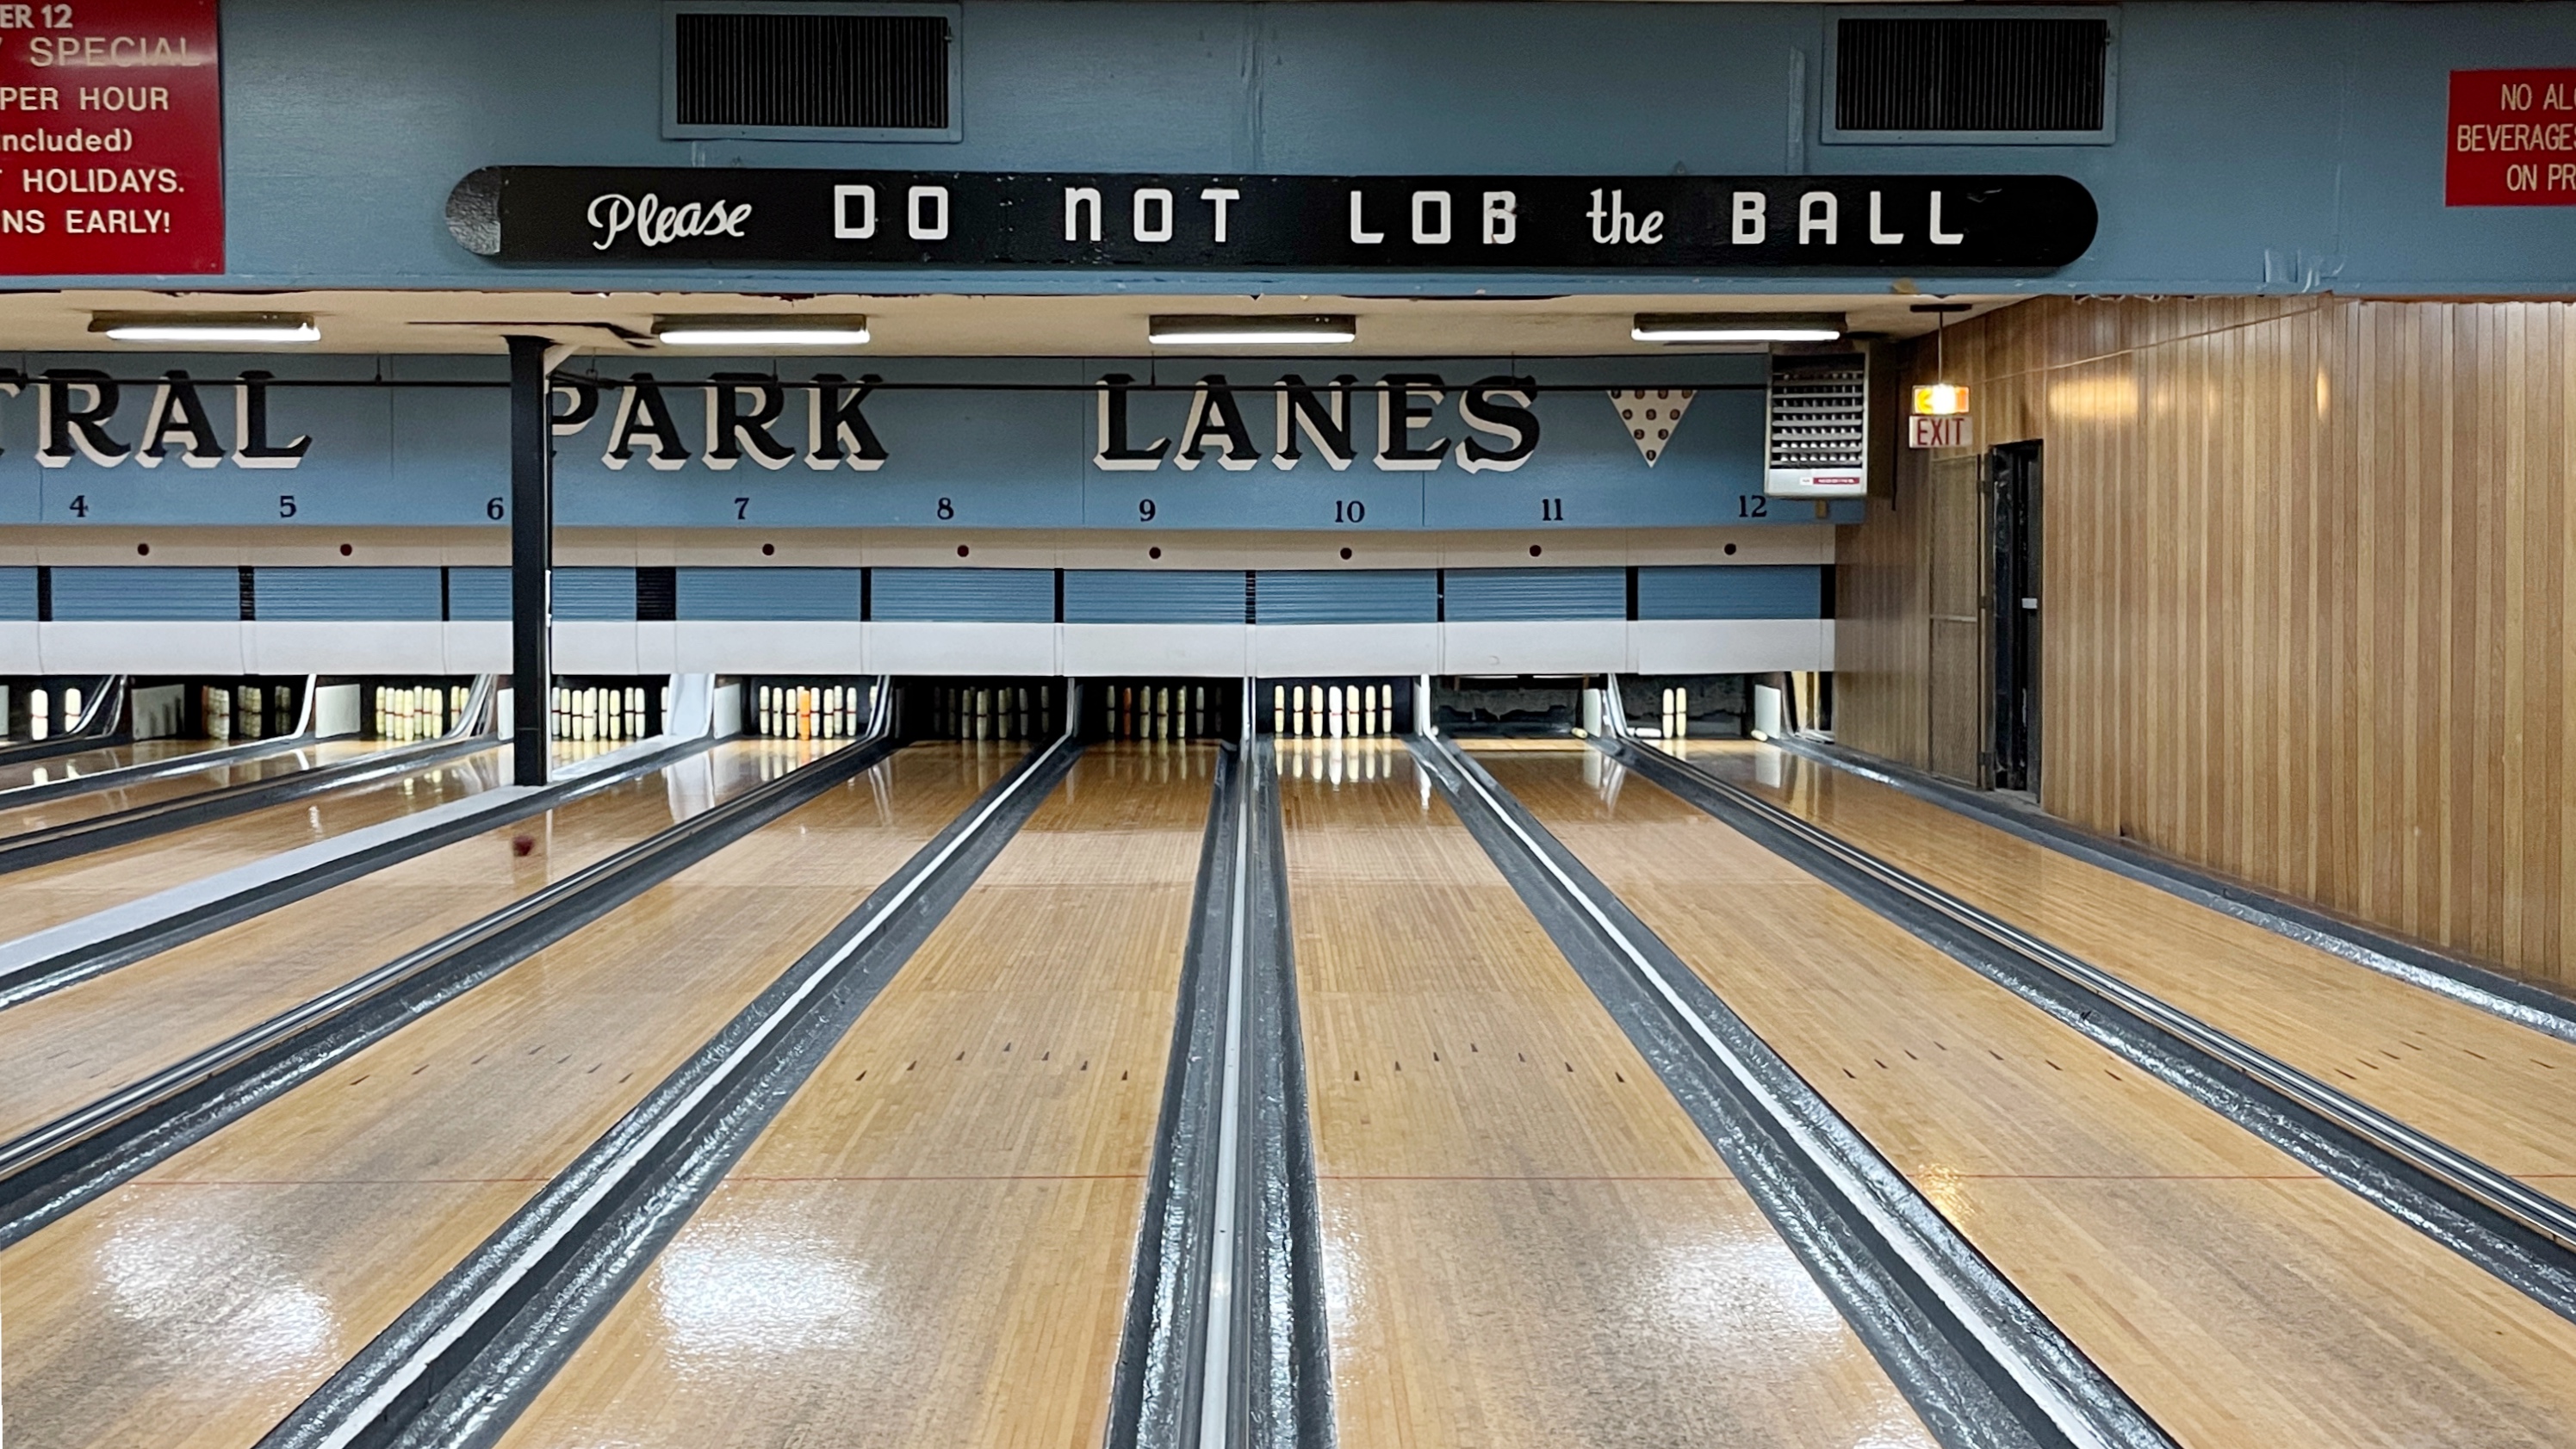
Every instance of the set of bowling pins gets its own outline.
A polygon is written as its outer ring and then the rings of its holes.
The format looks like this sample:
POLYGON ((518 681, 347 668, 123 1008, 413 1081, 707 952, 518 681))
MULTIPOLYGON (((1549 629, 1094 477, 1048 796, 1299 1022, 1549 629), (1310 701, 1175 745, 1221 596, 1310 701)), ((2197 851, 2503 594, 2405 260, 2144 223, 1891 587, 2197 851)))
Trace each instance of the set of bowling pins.
POLYGON ((628 741, 642 738, 645 731, 646 697, 642 686, 569 688, 558 686, 552 692, 552 721, 554 738, 571 741, 628 741))
POLYGON ((1143 740, 1166 740, 1202 737, 1210 732, 1207 687, 1203 684, 1118 686, 1108 692, 1104 702, 1106 731, 1114 737, 1143 740))
POLYGON ((1033 689, 1025 686, 980 687, 944 686, 934 690, 932 731, 935 736, 959 740, 1024 739, 1043 731, 1052 709, 1052 686, 1041 685, 1033 689))
POLYGON ((1667 687, 1661 693, 1661 738, 1677 739, 1686 736, 1690 717, 1688 692, 1685 688, 1667 687))
MULTIPOLYGON (((291 696, 283 689, 278 690, 273 702, 269 691, 257 685, 210 685, 201 688, 200 703, 207 738, 218 741, 236 738, 248 740, 284 733, 292 727, 290 712, 291 696)), ((383 720, 379 712, 379 736, 383 720)))
POLYGON ((449 732, 462 717, 470 692, 464 686, 412 686, 404 687, 381 687, 376 691, 374 731, 377 738, 394 741, 415 741, 435 738, 449 732))
POLYGON ((1339 737, 1385 735, 1395 731, 1393 685, 1273 685, 1273 734, 1282 736, 1339 737))
POLYGON ((799 739, 850 739, 865 731, 875 703, 875 686, 831 686, 815 687, 759 686, 756 697, 756 712, 762 736, 799 739))
MULTIPOLYGON (((83 692, 76 687, 67 687, 61 692, 59 717, 54 714, 52 692, 44 689, 31 689, 28 698, 28 737, 35 741, 42 741, 63 730, 68 730, 79 720, 84 702, 83 692)), ((6 691, 0 688, 0 713, 6 710, 6 691)))

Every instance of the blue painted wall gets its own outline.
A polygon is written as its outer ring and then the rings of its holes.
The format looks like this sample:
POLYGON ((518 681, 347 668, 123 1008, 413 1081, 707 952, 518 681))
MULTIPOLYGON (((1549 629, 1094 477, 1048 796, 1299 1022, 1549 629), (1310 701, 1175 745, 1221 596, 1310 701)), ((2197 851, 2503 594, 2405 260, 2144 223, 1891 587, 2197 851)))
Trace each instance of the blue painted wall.
MULTIPOLYGON (((1973 291, 2553 293, 2575 290, 2576 208, 2444 209, 2440 194, 2449 70, 2576 63, 2576 10, 2567 5, 2128 4, 2120 7, 2117 141, 2089 147, 1823 145, 1816 111, 1831 7, 1757 5, 979 3, 963 7, 963 141, 949 145, 664 141, 659 134, 660 6, 652 0, 457 0, 432 6, 313 0, 224 0, 230 285, 842 290, 1096 291, 1093 275, 507 270, 461 251, 440 220, 447 189, 470 169, 496 163, 755 165, 1350 173, 1540 173, 2063 172, 2087 183, 2102 204, 2101 236, 2088 256, 2051 278, 1950 278, 1942 288, 1973 291)), ((1343 277, 1137 277, 1156 288, 1278 291, 1635 290, 1635 283, 1600 277, 1343 277)), ((1658 290, 1874 290, 1888 278, 1708 278, 1657 283, 1658 290)))
MULTIPOLYGON (((607 376, 652 371, 689 460, 666 472, 650 465, 648 440, 618 469, 606 462, 623 388, 603 388, 596 415, 557 439, 557 522, 564 526, 741 528, 860 527, 1387 530, 1702 526, 1817 522, 1810 504, 1761 496, 1764 358, 1740 355, 1550 359, 1054 360, 641 358, 607 376), (1039 391, 879 389, 864 407, 889 456, 877 470, 813 469, 800 456, 773 470, 745 457, 721 472, 708 466, 706 391, 677 384, 723 371, 753 372, 791 384, 773 438, 800 451, 807 445, 806 399, 791 386, 820 372, 906 383, 1047 384, 1039 391), (1176 389, 1129 393, 1130 443, 1181 442, 1195 382, 1214 373, 1232 383, 1261 460, 1239 472, 1220 465, 1215 444, 1195 469, 1100 470, 1095 379, 1115 372, 1176 389), (1305 457, 1293 471, 1276 467, 1273 383, 1290 372, 1318 385, 1344 373, 1359 379, 1346 410, 1357 460, 1335 472, 1300 438, 1305 457), (1502 440, 1464 427, 1459 392, 1478 379, 1536 377, 1540 439, 1518 470, 1464 470, 1453 445, 1469 437, 1496 448, 1502 440), (1374 465, 1381 404, 1371 385, 1391 374, 1440 377, 1444 396, 1413 441, 1450 440, 1453 449, 1430 471, 1386 471, 1374 465), (1604 388, 1653 382, 1703 384, 1656 464, 1646 464, 1604 388)), ((104 435, 129 453, 108 467, 75 449, 56 467, 40 463, 40 383, 0 399, 0 523, 272 526, 505 526, 508 428, 504 364, 495 357, 0 355, 30 377, 77 367, 123 380, 104 435), (313 439, 295 468, 189 467, 178 439, 151 468, 139 452, 158 377, 176 368, 192 377, 221 448, 239 448, 233 378, 251 366, 269 371, 268 445, 313 439), (376 378, 482 383, 475 387, 378 387, 376 378)), ((1833 521, 1858 522, 1858 500, 1831 504, 1833 521)))

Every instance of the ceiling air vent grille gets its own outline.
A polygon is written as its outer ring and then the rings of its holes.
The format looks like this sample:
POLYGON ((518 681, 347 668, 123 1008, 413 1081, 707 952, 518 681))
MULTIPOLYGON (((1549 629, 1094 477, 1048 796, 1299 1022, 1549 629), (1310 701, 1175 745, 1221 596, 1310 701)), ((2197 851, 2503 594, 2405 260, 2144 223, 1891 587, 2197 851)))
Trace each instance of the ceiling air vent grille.
POLYGON ((951 20, 943 14, 764 13, 726 10, 673 15, 674 119, 682 129, 718 128, 724 131, 946 131, 952 127, 951 20))
POLYGON ((2046 133, 2100 133, 2108 122, 2110 24, 2099 18, 1926 18, 1845 17, 1836 31, 1834 125, 1843 132, 2046 133))
POLYGON ((1775 496, 1826 497, 1863 495, 1867 446, 1867 360, 1857 353, 1819 356, 1774 357, 1767 399, 1765 492, 1775 496))

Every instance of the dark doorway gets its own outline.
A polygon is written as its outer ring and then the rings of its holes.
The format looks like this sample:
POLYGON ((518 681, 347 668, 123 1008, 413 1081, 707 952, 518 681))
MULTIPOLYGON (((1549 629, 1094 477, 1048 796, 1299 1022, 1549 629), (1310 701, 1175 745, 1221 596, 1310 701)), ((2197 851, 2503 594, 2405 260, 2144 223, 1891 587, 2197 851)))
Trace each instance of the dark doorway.
POLYGON ((1991 729, 1988 776, 1990 789, 2036 791, 2039 761, 2040 582, 2041 578, 2042 443, 2030 441, 1998 446, 1989 454, 1987 476, 1989 530, 1991 729))

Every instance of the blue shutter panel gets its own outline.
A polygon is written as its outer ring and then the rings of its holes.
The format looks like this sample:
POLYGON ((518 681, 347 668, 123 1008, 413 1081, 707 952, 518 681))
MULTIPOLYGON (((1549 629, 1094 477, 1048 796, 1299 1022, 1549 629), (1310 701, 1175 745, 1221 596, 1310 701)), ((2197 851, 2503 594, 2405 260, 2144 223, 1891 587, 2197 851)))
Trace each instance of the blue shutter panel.
POLYGON ((1065 618, 1068 623, 1243 623, 1245 619, 1245 574, 1238 570, 1068 570, 1065 574, 1065 618))
POLYGON ((259 567, 253 572, 257 618, 269 621, 439 620, 440 614, 439 571, 435 568, 327 568, 259 567))
POLYGON ((877 568, 872 573, 872 617, 877 621, 1014 622, 1053 622, 1055 618, 1055 576, 1053 570, 944 568, 877 568))
POLYGON ((858 621, 860 614, 860 569, 783 568, 682 568, 677 571, 677 618, 684 620, 858 621))
POLYGON ((1256 618, 1262 624, 1434 622, 1437 618, 1438 600, 1435 572, 1425 570, 1261 571, 1256 575, 1256 618))
POLYGON ((1445 615, 1449 622, 1624 620, 1626 616, 1626 570, 1618 568, 1510 569, 1451 569, 1445 573, 1445 615))

